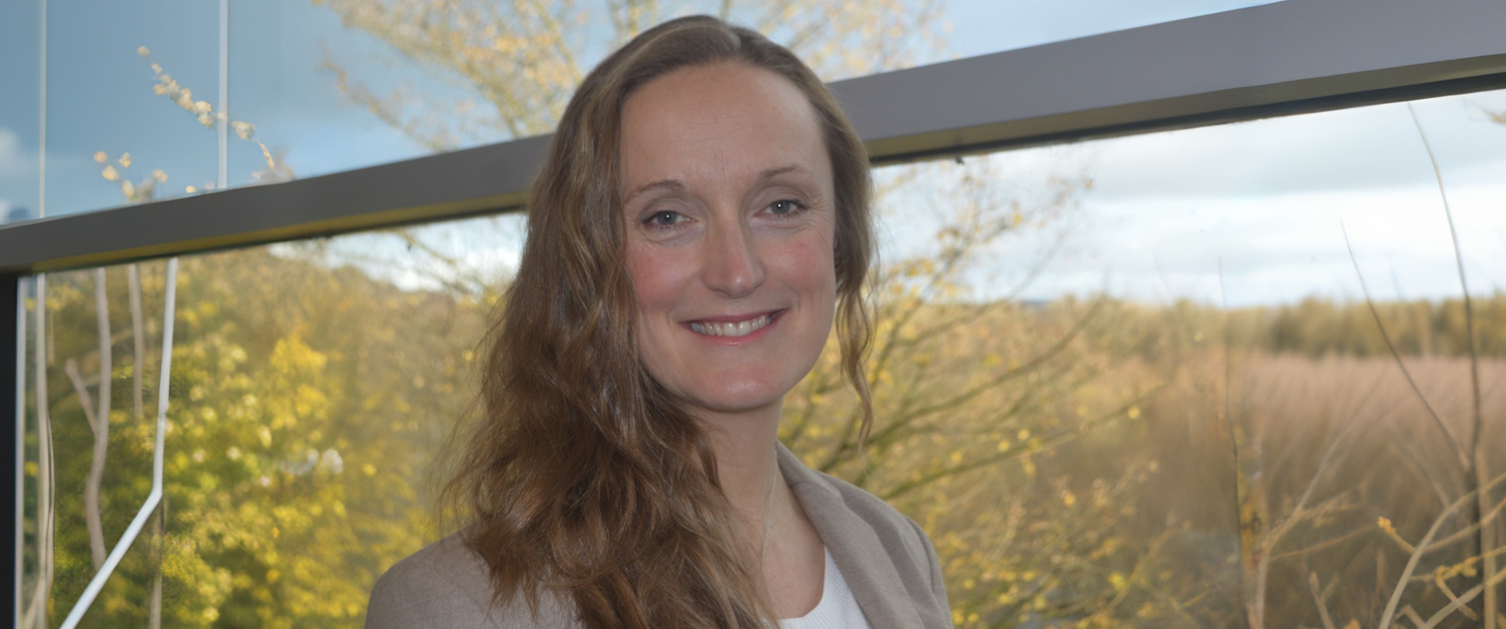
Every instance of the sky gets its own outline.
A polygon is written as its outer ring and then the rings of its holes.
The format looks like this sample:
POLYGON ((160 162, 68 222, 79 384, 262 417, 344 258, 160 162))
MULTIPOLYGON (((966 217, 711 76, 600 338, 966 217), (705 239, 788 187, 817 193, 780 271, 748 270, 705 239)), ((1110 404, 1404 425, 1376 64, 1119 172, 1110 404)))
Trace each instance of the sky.
MULTIPOLYGON (((936 218, 951 211, 933 202, 961 172, 982 172, 994 181, 998 199, 1029 201, 1051 176, 1092 180, 1092 188, 1072 195, 1070 212, 1050 224, 1009 235, 968 278, 975 295, 985 298, 1008 292, 1009 278, 1045 259, 1045 271, 1022 295, 1034 299, 1104 291, 1150 302, 1187 298, 1232 305, 1291 302, 1309 295, 1352 298, 1359 290, 1339 226, 1347 226, 1363 271, 1380 297, 1439 298, 1458 293, 1451 243, 1433 171, 1405 106, 1390 105, 1021 151, 926 166, 925 184, 900 190, 886 200, 886 253, 890 258, 925 252, 936 218)), ((215 183, 215 134, 152 89, 154 61, 201 99, 217 104, 219 39, 217 3, 189 0, 118 3, 51 0, 49 7, 47 208, 49 216, 119 205, 120 190, 102 178, 93 154, 102 150, 127 177, 139 181, 156 168, 165 171, 169 196, 215 183), (133 166, 118 166, 127 151, 133 166)), ((363 33, 345 30, 333 13, 306 0, 230 0, 230 117, 255 123, 256 135, 303 177, 426 155, 428 151, 342 98, 324 61, 342 65, 381 93, 404 84, 444 102, 464 96, 363 33)), ((1423 101, 1415 109, 1434 146, 1460 230, 1460 240, 1473 291, 1491 292, 1506 261, 1506 212, 1499 211, 1506 128, 1488 121, 1484 112, 1506 110, 1506 98, 1497 93, 1423 101)), ((1259 4, 1250 0, 950 0, 943 6, 944 58, 973 56, 1259 4)), ((38 1, 0 4, 0 85, 24 87, 0 90, 0 220, 11 207, 38 208, 38 90, 38 1)), ((518 249, 516 218, 483 221, 496 229, 435 225, 428 232, 482 269, 505 270, 518 249)), ((263 162, 257 145, 230 137, 229 185, 246 185, 263 162)), ((356 236, 337 240, 336 245, 364 255, 389 253, 380 237, 356 236)), ((421 272, 373 269, 409 286, 424 286, 421 272)), ((472 143, 504 140, 479 136, 472 143)))
MULTIPOLYGON (((1044 299, 1066 293, 1085 295, 1101 290, 1142 301, 1164 302, 1182 298, 1232 306, 1296 302, 1310 295, 1345 300, 1362 298, 1359 278, 1345 244, 1346 229, 1362 273, 1376 299, 1438 299, 1458 296, 1461 291, 1443 195, 1413 114, 1432 145, 1452 213, 1471 293, 1506 291, 1506 150, 1506 126, 1492 122, 1484 112, 1506 110, 1506 93, 1496 92, 1394 104, 997 154, 980 160, 1021 197, 1052 175, 1092 179, 1092 188, 1074 196, 1072 209, 1057 227, 1025 232, 1003 243, 985 279, 1001 270, 1029 268, 1061 239, 1058 253, 1025 296, 1044 299)), ((974 281, 982 295, 997 295, 1007 282, 974 281)))
MULTIPOLYGON (((181 195, 188 185, 201 189, 216 182, 216 135, 166 99, 153 94, 152 61, 194 93, 194 99, 218 105, 219 18, 217 3, 200 0, 155 0, 127 3, 98 0, 48 0, 48 215, 107 208, 123 202, 118 189, 104 181, 92 156, 103 150, 112 161, 129 151, 133 165, 125 174, 138 180, 157 168, 170 176, 164 192, 181 195), (144 46, 150 58, 136 54, 144 46)), ((423 156, 429 151, 345 100, 336 88, 335 74, 322 66, 332 60, 382 94, 401 85, 445 103, 467 96, 366 34, 345 29, 333 12, 308 0, 230 0, 228 110, 232 118, 254 123, 257 137, 273 149, 285 151, 287 163, 302 177, 423 156)), ((1262 3, 1257 0, 1010 0, 944 0, 942 22, 950 31, 941 58, 983 54, 1262 3)), ((0 92, 0 203, 37 209, 38 84, 40 0, 0 3, 0 85, 24 87, 0 92)), ((249 141, 229 143, 229 185, 245 185, 264 162, 259 148, 249 141)), ((587 66, 606 52, 603 46, 587 45, 587 66)), ((473 139, 468 145, 508 139, 499 135, 473 139)))

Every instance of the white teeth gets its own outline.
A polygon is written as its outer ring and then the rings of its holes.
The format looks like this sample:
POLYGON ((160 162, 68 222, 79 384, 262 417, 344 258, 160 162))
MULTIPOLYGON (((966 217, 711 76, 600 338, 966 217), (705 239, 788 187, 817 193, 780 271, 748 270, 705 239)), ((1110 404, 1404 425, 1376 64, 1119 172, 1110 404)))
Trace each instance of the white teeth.
POLYGON ((771 322, 771 315, 763 315, 756 318, 735 323, 697 322, 692 322, 690 326, 694 332, 711 336, 726 337, 740 337, 745 336, 766 326, 771 322))

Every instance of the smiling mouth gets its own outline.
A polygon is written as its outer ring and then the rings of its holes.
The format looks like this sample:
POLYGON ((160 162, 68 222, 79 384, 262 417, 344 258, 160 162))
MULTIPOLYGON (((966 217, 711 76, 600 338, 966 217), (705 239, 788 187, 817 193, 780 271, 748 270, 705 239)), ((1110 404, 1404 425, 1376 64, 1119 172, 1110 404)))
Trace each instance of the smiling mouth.
POLYGON ((773 319, 772 314, 765 314, 751 319, 738 322, 718 322, 698 321, 690 322, 689 326, 693 331, 703 335, 732 338, 745 336, 761 329, 769 325, 773 319))

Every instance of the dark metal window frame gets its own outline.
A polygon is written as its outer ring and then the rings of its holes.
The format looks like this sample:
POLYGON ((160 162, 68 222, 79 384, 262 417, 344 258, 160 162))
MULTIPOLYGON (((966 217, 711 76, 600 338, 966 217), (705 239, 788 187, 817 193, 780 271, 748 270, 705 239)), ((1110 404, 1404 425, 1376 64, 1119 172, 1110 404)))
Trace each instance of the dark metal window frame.
MULTIPOLYGON (((1506 4, 1497 0, 1288 0, 1278 3, 837 82, 831 85, 865 140, 875 165, 1239 121, 1494 89, 1506 88, 1506 4)), ((529 182, 550 138, 541 136, 268 186, 245 187, 189 197, 0 226, 0 409, 16 408, 17 286, 26 275, 516 210, 522 207, 529 182)), ((20 535, 19 483, 5 483, 0 503, 16 505, 16 518, 1 518, 0 540, 20 535)), ((18 469, 16 430, 0 431, 0 469, 18 469)), ((5 570, 0 589, 17 591, 14 583, 18 570, 5 570)), ((17 599, 5 596, 6 616, 15 618, 17 599)))

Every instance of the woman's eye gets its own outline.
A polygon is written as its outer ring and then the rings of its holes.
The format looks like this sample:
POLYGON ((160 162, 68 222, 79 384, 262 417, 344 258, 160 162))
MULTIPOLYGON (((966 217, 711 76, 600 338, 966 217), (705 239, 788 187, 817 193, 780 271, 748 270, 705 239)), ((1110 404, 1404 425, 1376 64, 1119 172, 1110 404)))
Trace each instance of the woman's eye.
POLYGON ((683 217, 679 213, 666 210, 654 212, 643 221, 646 224, 653 227, 665 227, 672 226, 680 222, 683 217))
POLYGON ((796 213, 804 206, 795 200, 778 200, 771 204, 768 209, 772 213, 779 216, 785 216, 796 213))

